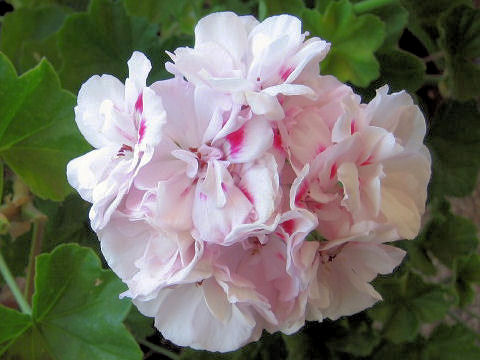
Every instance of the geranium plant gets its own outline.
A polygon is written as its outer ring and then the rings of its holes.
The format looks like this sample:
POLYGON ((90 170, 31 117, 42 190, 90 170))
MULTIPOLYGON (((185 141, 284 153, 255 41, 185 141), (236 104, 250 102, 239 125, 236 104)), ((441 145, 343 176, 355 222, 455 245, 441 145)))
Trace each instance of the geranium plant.
POLYGON ((480 356, 476 286, 480 281, 480 259, 476 224, 457 211, 460 197, 469 196, 476 187, 480 156, 479 105, 480 11, 472 1, 417 2, 408 0, 230 1, 203 0, 168 2, 149 0, 34 1, 15 0, 2 18, 0 34, 0 143, 2 204, 0 208, 0 354, 7 359, 139 359, 143 358, 202 359, 348 359, 353 358, 475 359, 480 356))

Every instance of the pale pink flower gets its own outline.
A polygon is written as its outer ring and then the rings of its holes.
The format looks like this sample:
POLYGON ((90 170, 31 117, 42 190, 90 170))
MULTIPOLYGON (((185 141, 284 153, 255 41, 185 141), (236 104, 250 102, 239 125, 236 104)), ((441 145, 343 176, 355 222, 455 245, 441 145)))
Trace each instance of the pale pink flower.
POLYGON ((273 132, 268 121, 258 118, 251 119, 251 114, 232 104, 229 97, 219 94, 204 86, 195 86, 178 78, 159 82, 152 85, 157 95, 161 97, 167 113, 167 123, 163 130, 163 138, 156 148, 155 154, 149 165, 140 170, 135 181, 135 187, 149 192, 156 200, 152 202, 159 226, 169 230, 190 232, 197 240, 228 245, 254 234, 272 231, 278 223, 279 216, 277 206, 281 198, 277 166, 274 156, 268 152, 273 142, 273 132), (241 126, 235 130, 229 129, 232 119, 241 126))
POLYGON ((295 332, 304 325, 308 294, 308 286, 316 268, 312 266, 318 245, 314 242, 302 242, 303 238, 315 227, 311 217, 303 217, 301 212, 290 212, 284 216, 275 233, 262 238, 254 237, 227 247, 215 244, 206 244, 202 258, 181 284, 160 289, 157 293, 148 297, 137 297, 132 300, 144 315, 155 317, 155 325, 161 332, 164 337, 179 345, 214 351, 231 351, 259 338, 263 329, 273 332, 280 330, 288 334, 295 332))
POLYGON ((170 55, 174 63, 167 63, 167 69, 174 74, 184 75, 189 82, 206 85, 222 93, 231 94, 236 103, 248 105, 255 114, 268 116, 272 120, 283 119, 284 113, 276 95, 301 95, 314 96, 313 92, 308 86, 309 79, 316 76, 319 70, 318 64, 327 54, 330 44, 316 37, 305 40, 307 34, 301 32, 301 23, 298 18, 288 15, 271 16, 260 23, 251 16, 239 16, 230 12, 210 14, 199 21, 195 29, 195 48, 178 48, 170 55))
POLYGON ((378 238, 365 239, 359 238, 358 241, 353 241, 329 248, 324 247, 319 253, 319 261, 316 279, 311 282, 308 304, 307 319, 321 321, 325 318, 335 320, 340 317, 354 314, 369 308, 382 298, 370 283, 379 274, 389 274, 400 264, 405 254, 403 250, 396 247, 380 244, 378 238))
POLYGON ((93 76, 81 88, 75 113, 79 129, 95 150, 68 163, 68 181, 92 206, 90 217, 109 267, 129 286, 122 296, 129 296, 142 313, 155 318, 155 325, 166 338, 179 345, 214 351, 231 351, 259 338, 263 330, 291 334, 303 326, 306 320, 334 319, 359 312, 382 299, 370 283, 378 274, 389 274, 402 260, 406 252, 383 243, 417 235, 425 205, 427 184, 430 176, 430 156, 423 142, 426 127, 422 114, 405 91, 389 95, 387 86, 367 105, 350 88, 333 77, 318 75, 318 63, 325 57, 330 45, 319 38, 306 39, 298 19, 288 15, 273 16, 260 23, 252 17, 219 12, 205 17, 195 26, 195 48, 177 48, 166 67, 176 77, 145 86, 151 66, 143 54, 135 52, 129 62, 129 77, 124 84, 110 75, 93 76), (322 236, 320 241, 308 236, 314 229, 322 236))
MULTIPOLYGON (((368 105, 360 104, 357 97, 338 83, 331 88, 338 97, 330 96, 330 102, 325 103, 319 98, 319 106, 314 102, 298 105, 293 98, 285 103, 287 111, 283 141, 287 143, 288 151, 299 176, 293 185, 297 206, 308 209, 315 213, 319 221, 318 232, 328 240, 342 241, 353 236, 366 235, 380 227, 387 225, 394 229, 389 240, 416 237, 420 227, 420 219, 425 207, 426 190, 430 175, 430 157, 427 149, 422 142, 425 134, 425 121, 419 109, 405 91, 387 95, 388 87, 377 90, 377 95, 368 105), (308 132, 318 134, 316 138, 307 138, 300 143, 301 135, 308 132)), ((334 81, 320 78, 319 83, 334 81)))
POLYGON ((101 228, 105 225, 123 197, 127 193, 138 170, 150 161, 153 155, 154 149, 162 137, 162 128, 165 122, 165 112, 160 99, 151 88, 146 87, 146 79, 151 68, 150 62, 141 52, 134 52, 128 63, 129 75, 124 85, 112 75, 92 76, 81 88, 78 95, 78 104, 75 108, 75 120, 82 134, 95 150, 71 161, 67 167, 68 182, 79 192, 83 199, 92 203, 90 214, 92 227, 96 230, 101 228))

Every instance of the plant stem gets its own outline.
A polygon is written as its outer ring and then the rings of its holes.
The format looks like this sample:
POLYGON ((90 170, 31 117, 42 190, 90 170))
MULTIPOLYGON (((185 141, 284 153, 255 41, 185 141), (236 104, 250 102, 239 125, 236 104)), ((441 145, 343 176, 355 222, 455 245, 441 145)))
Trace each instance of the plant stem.
POLYGON ((31 303, 34 287, 35 265, 35 260, 37 255, 40 254, 41 250, 45 224, 47 220, 46 216, 35 208, 31 203, 30 203, 25 206, 24 212, 27 216, 31 218, 33 222, 33 229, 31 245, 28 265, 26 277, 26 281, 25 290, 24 294, 26 299, 31 303))
POLYGON ((180 359, 179 355, 173 352, 155 344, 143 339, 137 339, 138 342, 143 345, 158 353, 168 357, 169 358, 173 360, 177 360, 180 359))
POLYGON ((426 74, 424 78, 425 83, 432 85, 437 85, 439 81, 445 80, 445 75, 443 74, 436 74, 438 75, 430 74, 426 74))
POLYGON ((26 314, 31 314, 31 309, 29 305, 25 299, 22 294, 5 261, 0 251, 0 272, 5 280, 6 283, 10 289, 15 298, 19 306, 21 311, 26 314))
POLYGON ((398 1, 396 0, 364 0, 353 5, 354 13, 359 14, 365 13, 390 4, 391 4, 398 1))
POLYGON ((444 57, 446 55, 441 51, 434 53, 427 56, 421 59, 425 63, 427 63, 431 61, 433 62, 439 59, 444 57))

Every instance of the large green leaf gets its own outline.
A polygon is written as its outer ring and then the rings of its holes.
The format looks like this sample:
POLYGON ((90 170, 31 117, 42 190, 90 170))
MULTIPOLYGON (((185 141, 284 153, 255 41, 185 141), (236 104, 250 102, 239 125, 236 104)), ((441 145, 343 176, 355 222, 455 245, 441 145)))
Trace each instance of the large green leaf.
POLYGON ((100 260, 91 250, 70 244, 57 247, 52 253, 37 256, 35 284, 31 318, 27 316, 0 308, 1 312, 9 316, 12 330, 4 329, 3 314, 0 329, 0 338, 5 344, 2 348, 16 359, 34 360, 39 359, 70 360, 84 359, 95 360, 117 360, 142 359, 142 353, 132 336, 128 332, 122 323, 130 308, 129 300, 118 300, 118 295, 125 287, 112 272, 101 268, 100 260))
POLYGON ((358 86, 364 87, 379 76, 379 64, 373 53, 382 45, 385 35, 385 25, 377 16, 370 14, 362 15, 357 17, 354 13, 352 6, 347 0, 329 3, 324 13, 320 14, 317 10, 305 9, 302 15, 305 28, 315 35, 332 42, 331 49, 327 57, 321 64, 321 73, 326 74, 333 74, 342 81, 349 81, 358 86))
POLYGON ((0 155, 11 169, 15 171, 37 196, 61 201, 71 190, 66 180, 65 170, 67 162, 73 158, 87 151, 89 148, 78 131, 73 119, 73 107, 75 103, 75 97, 68 92, 61 89, 58 78, 53 68, 47 61, 43 60, 37 67, 18 77, 13 66, 4 55, 0 53, 0 155))
POLYGON ((432 154, 433 162, 433 174, 430 189, 431 196, 441 198, 445 196, 466 196, 474 189, 480 165, 480 115, 475 102, 460 103, 451 101, 443 104, 438 109, 432 122, 427 141, 432 154))
POLYGON ((380 321, 383 325, 383 334, 389 340, 395 343, 399 343, 412 340, 417 336, 421 322, 425 322, 429 323, 442 319, 448 310, 451 304, 447 291, 440 285, 426 283, 417 275, 410 272, 406 272, 400 276, 394 277, 384 277, 378 278, 375 282, 375 287, 382 295, 384 300, 368 311, 369 316, 374 320, 380 321))
POLYGON ((56 33, 62 25, 67 14, 64 8, 56 6, 47 6, 36 9, 21 8, 10 13, 5 16, 2 26, 2 35, 0 39, 0 50, 4 52, 13 62, 17 70, 22 73, 36 65, 44 56, 48 58, 51 63, 57 67, 61 65, 57 43, 56 33))
POLYGON ((60 73, 60 77, 64 86, 72 91, 77 92, 81 84, 94 74, 111 74, 122 80, 127 76, 127 62, 134 50, 143 51, 152 62, 153 68, 149 80, 157 80, 160 76, 165 76, 164 63, 165 57, 161 48, 157 33, 159 29, 157 25, 149 24, 145 19, 128 16, 125 10, 123 2, 113 2, 109 0, 93 0, 87 13, 72 14, 66 21, 59 34, 59 47, 64 62, 60 73))
POLYGON ((440 20, 440 32, 441 30, 440 44, 445 54, 448 91, 450 92, 452 96, 460 100, 467 100, 480 96, 480 64, 478 59, 480 58, 480 9, 473 9, 464 5, 452 9, 440 20))

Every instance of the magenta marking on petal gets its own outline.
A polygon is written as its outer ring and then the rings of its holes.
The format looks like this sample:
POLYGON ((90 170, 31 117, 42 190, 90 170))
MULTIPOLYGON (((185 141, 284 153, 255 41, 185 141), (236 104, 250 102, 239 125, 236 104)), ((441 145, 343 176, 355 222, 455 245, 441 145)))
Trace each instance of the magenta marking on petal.
POLYGON ((364 166, 372 164, 372 158, 374 158, 370 155, 365 161, 360 164, 360 166, 364 166))
POLYGON ((274 138, 273 143, 275 148, 281 150, 283 150, 282 140, 280 132, 278 128, 277 128, 273 130, 274 134, 274 138))
POLYGON ((308 190, 309 186, 308 181, 305 180, 301 185, 295 197, 295 204, 298 204, 304 197, 308 190))
POLYGON ((223 191, 226 192, 227 192, 227 188, 225 183, 223 182, 222 181, 221 186, 223 191))
POLYGON ((330 175, 330 179, 332 179, 336 176, 337 172, 337 165, 338 164, 334 163, 331 168, 330 175))
POLYGON ((125 156, 125 151, 129 151, 132 152, 133 150, 134 149, 130 146, 125 144, 122 144, 121 148, 118 150, 117 155, 118 156, 125 156))
POLYGON ((200 192, 199 196, 202 201, 206 201, 207 199, 207 195, 205 193, 201 192, 200 192))
POLYGON ((239 152, 242 147, 242 146, 244 139, 244 129, 243 127, 238 130, 226 136, 226 140, 229 142, 230 146, 230 155, 235 154, 239 152))
POLYGON ((276 257, 282 261, 285 261, 286 259, 284 255, 282 253, 278 252, 276 253, 276 257))
POLYGON ((182 192, 180 195, 182 197, 186 196, 190 191, 192 188, 192 186, 187 186, 182 192))
POLYGON ((293 232, 296 224, 295 219, 291 219, 282 223, 281 226, 284 230, 284 231, 290 235, 292 235, 293 232))
POLYGON ((253 197, 248 190, 244 187, 239 187, 239 188, 245 196, 250 202, 250 203, 254 204, 254 199, 253 197))
POLYGON ((143 119, 140 122, 140 124, 138 134, 139 140, 138 138, 138 142, 139 144, 142 140, 145 134, 146 128, 146 124, 145 119, 141 118, 143 119))
POLYGON ((294 68, 293 67, 289 67, 286 69, 281 70, 280 75, 282 80, 285 81, 286 81, 290 74, 293 72, 294 68))
POLYGON ((316 151, 316 153, 317 155, 325 151, 326 149, 326 147, 320 144, 317 148, 316 151))
POLYGON ((140 113, 143 113, 143 93, 140 93, 136 101, 135 106, 135 110, 140 113))
POLYGON ((351 127, 350 125, 351 134, 354 134, 356 130, 356 122, 354 118, 351 122, 351 127))

